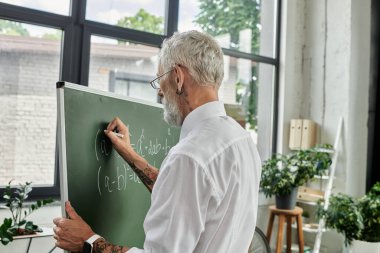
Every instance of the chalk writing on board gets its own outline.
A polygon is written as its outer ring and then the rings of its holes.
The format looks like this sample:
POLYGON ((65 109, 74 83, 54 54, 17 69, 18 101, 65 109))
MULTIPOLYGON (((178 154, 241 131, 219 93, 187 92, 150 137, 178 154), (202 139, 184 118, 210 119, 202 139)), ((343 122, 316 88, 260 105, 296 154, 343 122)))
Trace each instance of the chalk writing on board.
POLYGON ((107 156, 109 156, 112 150, 112 146, 108 145, 107 144, 106 139, 101 137, 102 136, 102 132, 101 129, 98 129, 95 139, 95 153, 97 161, 99 161, 99 159, 100 155, 107 156), (98 150, 99 148, 100 152, 98 150))
MULTIPOLYGON (((99 164, 97 172, 97 183, 99 195, 121 191, 125 191, 127 186, 128 182, 141 184, 141 181, 122 157, 116 152, 116 161, 113 168, 110 168, 108 164, 106 170, 103 166, 106 158, 112 155, 112 144, 107 138, 102 129, 98 129, 95 138, 95 156, 99 164)), ((131 145, 143 158, 149 156, 150 163, 155 167, 157 156, 160 155, 167 155, 171 147, 168 143, 168 136, 171 136, 170 128, 168 128, 167 137, 160 140, 158 138, 150 139, 145 137, 144 129, 141 129, 134 144, 132 140, 136 139, 130 133, 131 145)))
MULTIPOLYGON (((98 190, 100 195, 102 195, 102 190, 107 191, 105 192, 111 193, 117 191, 122 191, 126 190, 127 182, 127 180, 130 180, 131 174, 128 175, 129 168, 124 165, 126 164, 123 164, 123 168, 121 170, 119 166, 116 167, 116 175, 110 176, 112 175, 103 175, 102 172, 102 167, 100 166, 98 170, 98 190)), ((141 182, 136 182, 139 183, 141 182)))
MULTIPOLYGON (((142 129, 137 139, 136 144, 133 143, 131 137, 131 146, 135 149, 137 153, 144 157, 148 154, 152 156, 158 155, 162 151, 164 155, 167 155, 171 147, 168 143, 168 138, 164 138, 163 144, 156 138, 153 140, 149 140, 145 138, 144 129, 142 129)), ((99 128, 96 134, 94 144, 95 142, 95 154, 97 161, 100 161, 101 157, 106 157, 110 155, 112 150, 112 144, 105 139, 108 138, 104 135, 102 130, 99 128)), ((170 128, 168 128, 168 136, 171 136, 170 128)))

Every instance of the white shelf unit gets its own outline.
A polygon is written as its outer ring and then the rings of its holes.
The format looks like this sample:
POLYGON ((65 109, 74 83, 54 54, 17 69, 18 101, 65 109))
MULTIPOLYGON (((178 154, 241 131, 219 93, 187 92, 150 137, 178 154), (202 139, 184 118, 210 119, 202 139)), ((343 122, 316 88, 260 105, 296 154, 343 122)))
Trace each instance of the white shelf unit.
MULTIPOLYGON (((310 206, 311 210, 316 208, 318 199, 324 199, 324 209, 327 209, 329 202, 329 198, 331 194, 333 183, 335 176, 336 165, 338 157, 338 151, 341 132, 342 127, 343 123, 343 118, 341 117, 338 125, 337 132, 334 144, 333 151, 328 149, 319 149, 321 151, 333 154, 332 159, 332 163, 329 170, 329 175, 317 176, 315 178, 320 181, 319 189, 311 188, 303 187, 305 188, 300 187, 299 194, 297 201, 300 205, 310 206), (327 186, 323 186, 324 183, 327 186)), ((313 225, 308 224, 303 224, 303 231, 308 233, 312 233, 316 234, 314 244, 313 253, 319 253, 321 245, 322 234, 328 230, 325 227, 325 222, 322 218, 321 220, 317 221, 319 223, 312 223, 313 225)), ((291 227, 295 228, 294 223, 291 227)))

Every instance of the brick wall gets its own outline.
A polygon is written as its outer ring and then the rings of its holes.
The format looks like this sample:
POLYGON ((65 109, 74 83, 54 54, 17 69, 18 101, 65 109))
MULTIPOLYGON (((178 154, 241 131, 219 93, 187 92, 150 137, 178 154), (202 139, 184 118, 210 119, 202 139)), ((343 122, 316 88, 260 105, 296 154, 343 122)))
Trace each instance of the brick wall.
POLYGON ((56 125, 56 98, 55 83, 59 77, 59 43, 53 42, 55 49, 48 52, 42 52, 29 47, 33 46, 19 40, 15 40, 15 47, 25 44, 24 48, 13 48, 8 45, 13 38, 6 36, 6 41, 0 39, 0 175, 0 185, 4 185, 11 179, 15 179, 15 182, 31 181, 35 184, 53 183, 54 176, 56 125))

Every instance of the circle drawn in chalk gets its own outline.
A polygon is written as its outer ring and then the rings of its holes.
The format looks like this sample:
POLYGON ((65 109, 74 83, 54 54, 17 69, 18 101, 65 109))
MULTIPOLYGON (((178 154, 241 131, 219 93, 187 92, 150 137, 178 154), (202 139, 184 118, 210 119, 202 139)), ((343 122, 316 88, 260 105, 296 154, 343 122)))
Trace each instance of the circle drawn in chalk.
POLYGON ((111 142, 106 136, 101 129, 98 129, 95 139, 95 153, 97 161, 99 161, 103 158, 109 157, 112 151, 112 144, 111 142))

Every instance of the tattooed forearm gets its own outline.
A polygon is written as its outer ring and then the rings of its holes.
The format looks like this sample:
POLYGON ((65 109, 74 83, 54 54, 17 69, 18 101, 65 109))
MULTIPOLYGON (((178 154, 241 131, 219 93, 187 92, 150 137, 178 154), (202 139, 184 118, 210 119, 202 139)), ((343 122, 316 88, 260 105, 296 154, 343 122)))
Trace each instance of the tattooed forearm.
POLYGON ((127 163, 130 165, 130 166, 138 176, 140 179, 151 193, 158 174, 158 170, 152 167, 148 164, 142 169, 137 168, 134 163, 130 162, 127 163))
POLYGON ((93 252, 96 253, 123 253, 129 250, 127 249, 129 248, 122 246, 117 246, 110 243, 105 240, 106 239, 101 238, 94 242, 93 247, 93 252))

